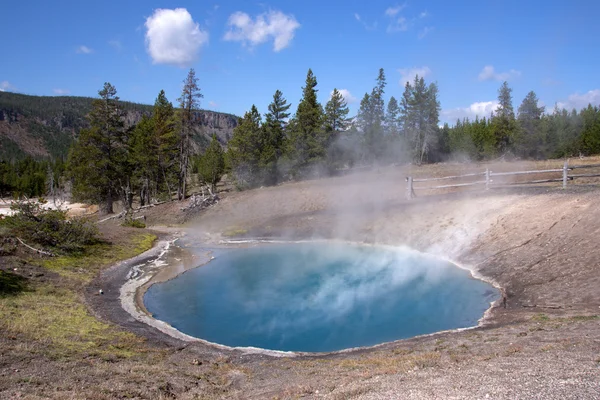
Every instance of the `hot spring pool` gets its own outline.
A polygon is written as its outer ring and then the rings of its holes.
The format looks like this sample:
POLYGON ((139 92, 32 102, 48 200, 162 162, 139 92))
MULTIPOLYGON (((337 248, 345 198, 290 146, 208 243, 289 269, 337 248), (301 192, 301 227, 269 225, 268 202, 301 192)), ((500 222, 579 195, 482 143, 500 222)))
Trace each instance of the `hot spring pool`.
POLYGON ((167 282, 154 284, 144 295, 145 306, 155 318, 165 321, 186 334, 212 342, 234 347, 254 347, 286 351, 323 352, 376 344, 444 330, 474 326, 492 302, 499 297, 498 291, 487 283, 471 278, 470 273, 444 261, 407 249, 324 243, 304 244, 272 244, 255 247, 215 250, 215 259, 206 265, 191 270, 167 282))

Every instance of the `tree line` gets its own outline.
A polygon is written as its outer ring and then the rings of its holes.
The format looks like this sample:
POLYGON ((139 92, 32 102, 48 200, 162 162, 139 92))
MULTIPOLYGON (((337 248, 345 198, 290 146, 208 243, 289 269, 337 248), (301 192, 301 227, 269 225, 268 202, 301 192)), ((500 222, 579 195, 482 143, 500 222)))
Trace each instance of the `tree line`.
POLYGON ((540 104, 534 91, 529 92, 515 113, 513 105, 512 91, 507 82, 503 82, 498 91, 498 106, 488 117, 457 120, 456 125, 440 124, 440 106, 437 83, 427 83, 423 77, 416 76, 412 82, 407 82, 399 101, 392 95, 386 103, 384 97, 386 86, 385 71, 380 69, 372 91, 363 95, 357 115, 350 119, 347 104, 340 92, 335 88, 324 108, 317 100, 317 78, 309 69, 295 114, 291 115, 290 108, 281 91, 276 91, 263 119, 254 104, 244 116, 235 130, 226 155, 227 163, 240 188, 273 184, 281 180, 328 174, 357 165, 369 165, 412 162, 418 164, 454 160, 482 161, 502 157, 532 159, 559 158, 596 154, 600 153, 600 108, 590 105, 581 111, 556 108, 549 113, 540 104))
POLYGON ((105 212, 112 212, 113 201, 120 200, 130 208, 136 195, 141 205, 160 200, 184 199, 188 193, 191 172, 212 189, 227 171, 239 189, 275 184, 285 180, 331 175, 352 167, 412 162, 418 164, 456 159, 487 160, 502 156, 539 159, 567 157, 600 153, 600 109, 591 105, 579 112, 555 108, 551 114, 540 106, 536 94, 530 91, 515 113, 511 89, 505 81, 498 90, 498 106, 488 117, 458 120, 455 125, 440 125, 440 107, 438 86, 418 76, 406 84, 398 100, 392 94, 386 102, 386 79, 384 69, 379 70, 373 89, 362 97, 357 115, 351 119, 346 101, 339 89, 334 89, 324 106, 318 100, 318 81, 312 70, 308 70, 299 103, 293 112, 282 91, 276 90, 265 114, 261 114, 254 104, 240 119, 225 152, 215 135, 204 154, 194 155, 192 149, 192 127, 202 96, 194 70, 191 69, 183 82, 183 88, 175 109, 162 90, 157 96, 151 114, 144 116, 136 125, 126 128, 123 105, 114 86, 106 82, 88 115, 89 127, 82 128, 76 141, 71 147, 66 165, 52 166, 31 160, 0 164, 0 191, 38 195, 47 187, 49 178, 55 186, 61 173, 71 185, 74 199, 100 203, 105 212))
POLYGON ((333 174, 342 169, 360 165, 386 164, 411 159, 420 163, 438 160, 439 124, 440 104, 438 100, 438 89, 435 83, 426 84, 423 78, 417 76, 414 81, 407 83, 400 101, 391 96, 386 107, 384 98, 386 83, 384 70, 380 69, 373 89, 362 98, 357 116, 350 119, 348 105, 339 89, 334 89, 324 107, 317 99, 317 78, 309 68, 302 91, 302 96, 293 116, 289 111, 291 107, 280 90, 276 91, 263 119, 255 105, 241 118, 238 126, 234 130, 226 155, 227 164, 240 188, 274 184, 278 181, 333 174))
MULTIPOLYGON (((69 152, 67 163, 67 176, 72 183, 73 198, 99 203, 105 213, 113 213, 113 201, 121 200, 126 209, 131 209, 136 194, 142 206, 158 200, 170 200, 175 192, 179 200, 185 199, 188 189, 188 182, 193 160, 191 141, 192 128, 202 95, 195 72, 192 68, 183 82, 183 87, 176 110, 162 89, 156 98, 151 116, 144 116, 136 126, 125 129, 124 116, 115 87, 107 82, 99 93, 99 98, 92 103, 92 110, 89 114, 90 128, 81 130, 78 139, 69 152)), ((204 170, 205 160, 211 160, 214 152, 223 159, 222 152, 214 134, 212 142, 205 154, 194 162, 204 178, 209 175, 204 170)), ((206 183, 216 184, 216 178, 208 179, 206 183)), ((222 170, 210 171, 220 177, 222 170)))
POLYGON ((0 198, 7 196, 12 196, 19 197, 23 196, 30 197, 40 197, 53 194, 60 189, 60 180, 65 170, 65 164, 60 158, 53 161, 47 160, 36 160, 30 157, 21 160, 12 162, 0 161, 0 198))
POLYGON ((561 109, 556 106, 551 113, 540 105, 536 94, 532 91, 526 95, 515 114, 512 102, 512 90, 505 81, 499 89, 497 109, 487 118, 465 119, 457 121, 456 126, 450 127, 446 124, 442 129, 442 137, 448 144, 448 157, 462 156, 472 160, 489 160, 507 154, 526 159, 562 158, 600 154, 600 110, 598 106, 589 105, 581 111, 561 109))

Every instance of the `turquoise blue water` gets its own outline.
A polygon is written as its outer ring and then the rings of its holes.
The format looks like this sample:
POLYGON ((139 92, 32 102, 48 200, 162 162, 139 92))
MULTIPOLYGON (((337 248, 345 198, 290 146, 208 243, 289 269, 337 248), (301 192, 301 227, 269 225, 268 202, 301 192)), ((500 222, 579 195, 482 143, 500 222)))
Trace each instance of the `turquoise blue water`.
POLYGON ((215 252, 216 258, 208 264, 189 271, 170 281, 153 285, 145 294, 144 301, 147 308, 156 318, 167 322, 184 333, 213 342, 230 346, 249 346, 275 350, 321 352, 371 345, 443 330, 474 326, 493 300, 498 298, 498 291, 488 284, 471 278, 469 273, 450 264, 412 251, 342 244, 312 243, 308 244, 262 245, 257 247, 220 250, 215 252))

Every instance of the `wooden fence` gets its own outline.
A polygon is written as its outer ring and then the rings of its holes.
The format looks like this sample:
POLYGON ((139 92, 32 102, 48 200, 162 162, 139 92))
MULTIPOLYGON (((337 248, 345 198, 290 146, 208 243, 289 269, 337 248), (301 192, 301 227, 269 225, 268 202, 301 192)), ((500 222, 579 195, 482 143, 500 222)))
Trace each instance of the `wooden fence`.
POLYGON ((432 178, 414 178, 410 176, 406 178, 407 186, 407 198, 410 199, 416 196, 415 190, 432 190, 473 186, 482 186, 487 190, 491 188, 495 183, 492 177, 502 177, 535 174, 548 174, 561 173, 562 177, 505 183, 504 185, 527 184, 534 184, 556 182, 562 182, 563 189, 567 187, 567 181, 582 178, 600 177, 600 173, 572 174, 568 172, 579 169, 596 168, 600 168, 600 164, 576 165, 569 166, 566 160, 562 168, 554 169, 522 171, 502 172, 493 172, 488 168, 483 172, 432 178), (415 183, 442 181, 456 181, 465 180, 465 178, 476 179, 475 181, 445 184, 434 186, 414 186, 415 183))

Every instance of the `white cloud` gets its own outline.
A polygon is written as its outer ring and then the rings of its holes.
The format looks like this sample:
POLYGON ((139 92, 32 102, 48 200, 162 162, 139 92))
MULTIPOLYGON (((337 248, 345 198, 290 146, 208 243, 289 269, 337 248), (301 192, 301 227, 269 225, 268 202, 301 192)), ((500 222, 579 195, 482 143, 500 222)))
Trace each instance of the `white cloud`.
POLYGON ((65 95, 70 94, 70 90, 66 89, 56 88, 57 89, 53 89, 53 92, 58 95, 65 95))
POLYGON ((452 123, 459 119, 469 118, 470 120, 474 120, 478 115, 480 119, 484 117, 489 117, 491 113, 495 111, 499 105, 497 101, 488 101, 486 102, 476 102, 467 107, 461 108, 461 107, 442 111, 442 120, 444 120, 452 123))
POLYGON ((387 30, 388 33, 401 32, 407 31, 409 28, 409 22, 406 18, 401 16, 401 17, 396 18, 388 25, 387 30))
POLYGON ((0 91, 4 92, 7 91, 14 91, 16 88, 9 82, 5 80, 6 81, 0 81, 0 91))
POLYGON ((429 13, 426 11, 424 11, 419 14, 419 18, 425 18, 429 16, 429 13))
POLYGON ((254 20, 248 14, 241 12, 235 12, 229 18, 228 22, 229 30, 224 36, 224 40, 242 42, 244 45, 255 46, 273 39, 273 51, 278 52, 289 46, 294 37, 296 29, 301 26, 292 14, 287 15, 279 11, 270 11, 259 15, 254 20))
POLYGON ((209 37, 208 32, 201 30, 199 24, 194 21, 190 13, 184 8, 178 8, 174 9, 159 9, 155 10, 152 16, 148 17, 145 23, 147 52, 151 57, 154 64, 164 64, 175 65, 181 67, 188 67, 198 58, 200 49, 204 45, 208 43, 209 37))
POLYGON ((521 76, 521 72, 513 69, 507 72, 496 72, 494 67, 491 65, 486 65, 479 74, 478 79, 481 81, 487 81, 491 80, 502 81, 507 81, 521 76))
POLYGON ((385 14, 390 20, 386 32, 388 33, 408 31, 410 22, 403 16, 398 14, 407 6, 405 4, 394 7, 390 7, 386 9, 385 14))
POLYGON ((208 105, 209 107, 214 109, 218 108, 218 104, 215 102, 211 100, 212 101, 209 101, 208 105))
MULTIPOLYGON (((569 110, 576 109, 580 110, 586 107, 590 104, 594 106, 600 106, 600 89, 595 89, 583 94, 576 93, 569 95, 567 100, 563 102, 557 102, 556 104, 559 109, 565 109, 569 110)), ((553 108, 547 109, 548 112, 552 112, 553 108)))
POLYGON ((430 32, 434 31, 434 27, 425 27, 419 32, 418 37, 420 39, 422 39, 426 37, 430 32))
MULTIPOLYGON (((357 102, 359 100, 351 94, 349 90, 345 89, 338 89, 338 90, 346 102, 348 104, 352 104, 357 102)), ((330 94, 330 98, 333 93, 333 90, 330 94)))
POLYGON ((398 70, 401 75, 400 84, 403 88, 407 83, 413 83, 416 76, 422 77, 426 77, 431 74, 431 70, 427 65, 422 67, 417 67, 401 69, 398 70))
POLYGON ((359 13, 355 13, 354 16, 357 21, 363 25, 365 29, 370 31, 373 30, 377 29, 378 24, 377 21, 376 21, 371 24, 369 24, 363 20, 359 13))
POLYGON ((89 54, 93 53, 93 50, 90 48, 84 45, 79 45, 81 46, 77 47, 76 52, 78 54, 89 54))
POLYGON ((399 5, 392 7, 387 8, 385 12, 385 15, 389 17, 394 17, 401 11, 406 7, 406 4, 402 4, 404 5, 399 5))

